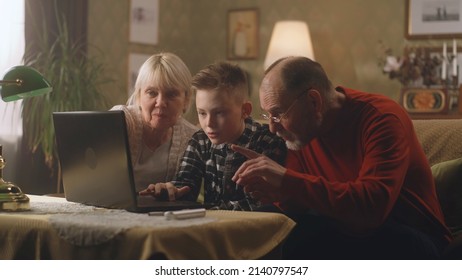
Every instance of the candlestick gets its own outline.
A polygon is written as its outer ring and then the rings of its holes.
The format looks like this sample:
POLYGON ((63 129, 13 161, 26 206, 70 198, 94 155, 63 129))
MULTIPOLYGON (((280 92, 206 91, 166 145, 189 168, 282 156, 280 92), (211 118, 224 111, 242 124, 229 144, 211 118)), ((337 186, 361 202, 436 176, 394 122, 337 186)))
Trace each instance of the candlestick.
POLYGON ((452 63, 453 69, 453 76, 457 76, 457 46, 456 41, 457 40, 453 39, 453 59, 452 63))
POLYGON ((444 42, 443 47, 443 51, 442 66, 441 75, 441 79, 444 80, 446 79, 446 73, 447 69, 446 64, 447 51, 447 47, 446 42, 444 42))
POLYGON ((456 55, 453 59, 452 66, 453 66, 452 73, 453 71, 452 75, 454 76, 457 76, 457 68, 458 64, 457 61, 457 57, 456 55))
POLYGON ((442 66, 441 79, 444 80, 446 79, 446 61, 444 60, 443 59, 442 66))

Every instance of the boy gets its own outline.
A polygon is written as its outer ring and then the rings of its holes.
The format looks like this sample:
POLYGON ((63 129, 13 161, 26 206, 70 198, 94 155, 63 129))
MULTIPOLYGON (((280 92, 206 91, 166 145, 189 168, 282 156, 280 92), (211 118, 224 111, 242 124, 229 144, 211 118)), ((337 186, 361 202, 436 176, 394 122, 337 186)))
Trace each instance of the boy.
POLYGON ((219 62, 210 65, 197 73, 193 78, 192 84, 196 94, 196 106, 201 129, 192 136, 184 154, 177 174, 173 181, 165 183, 150 184, 147 189, 140 192, 141 195, 152 195, 160 198, 162 190, 167 190, 169 200, 181 199, 196 200, 199 194, 202 182, 204 182, 204 203, 210 205, 214 205, 214 208, 232 210, 254 210, 260 206, 259 202, 253 200, 250 195, 244 192, 243 188, 235 184, 231 179, 237 170, 246 158, 230 149, 230 144, 235 144, 264 154, 283 165, 286 155, 286 147, 283 140, 270 132, 267 125, 262 125, 252 120, 251 116, 252 106, 248 99, 248 84, 246 74, 239 66, 224 62, 219 62))

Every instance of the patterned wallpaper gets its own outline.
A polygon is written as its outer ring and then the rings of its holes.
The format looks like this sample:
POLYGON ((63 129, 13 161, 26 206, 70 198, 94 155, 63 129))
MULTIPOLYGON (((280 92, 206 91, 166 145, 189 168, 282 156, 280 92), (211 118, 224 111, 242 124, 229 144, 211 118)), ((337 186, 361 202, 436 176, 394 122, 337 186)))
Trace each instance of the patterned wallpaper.
MULTIPOLYGON (((161 51, 171 51, 183 58, 193 74, 207 64, 226 59, 227 14, 230 9, 257 8, 259 12, 259 54, 257 59, 235 61, 249 73, 251 78, 251 97, 254 104, 254 117, 260 112, 258 98, 258 89, 263 70, 263 63, 274 23, 279 20, 293 19, 306 21, 310 28, 316 60, 322 64, 334 84, 388 95, 397 101, 400 88, 399 82, 386 78, 377 65, 379 52, 378 43, 379 39, 399 52, 406 42, 404 36, 405 9, 403 0, 323 0, 233 0, 160 0, 159 44, 155 46, 150 46, 130 43, 128 40, 130 0, 91 0, 89 4, 89 43, 105 51, 105 59, 108 71, 117 81, 105 87, 104 90, 114 104, 124 103, 127 96, 127 70, 128 56, 130 52, 150 54, 161 51)), ((195 111, 191 109, 188 118, 195 120, 195 111)))

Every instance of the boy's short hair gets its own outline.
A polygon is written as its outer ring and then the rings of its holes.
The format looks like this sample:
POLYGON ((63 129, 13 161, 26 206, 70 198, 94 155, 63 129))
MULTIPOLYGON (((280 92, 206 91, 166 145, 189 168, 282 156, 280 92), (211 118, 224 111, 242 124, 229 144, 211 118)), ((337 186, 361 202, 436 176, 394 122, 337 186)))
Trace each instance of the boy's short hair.
POLYGON ((227 62, 217 62, 207 66, 195 75, 192 80, 192 86, 195 91, 200 90, 215 90, 219 92, 223 92, 234 95, 239 102, 247 101, 249 94, 248 80, 246 72, 236 64, 234 64, 227 62))

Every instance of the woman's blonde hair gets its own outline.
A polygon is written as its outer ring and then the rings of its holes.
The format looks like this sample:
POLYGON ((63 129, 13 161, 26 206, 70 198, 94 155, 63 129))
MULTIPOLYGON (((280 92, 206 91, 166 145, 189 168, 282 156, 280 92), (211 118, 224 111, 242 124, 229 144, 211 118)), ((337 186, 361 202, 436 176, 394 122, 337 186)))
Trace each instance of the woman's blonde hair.
POLYGON ((165 52, 163 53, 154 54, 146 60, 140 68, 135 84, 134 91, 128 100, 126 105, 139 105, 142 87, 149 83, 160 89, 173 89, 173 88, 182 90, 185 94, 185 107, 183 112, 186 112, 190 105, 190 101, 192 92, 191 85, 192 76, 186 64, 176 55, 172 53, 165 52))

